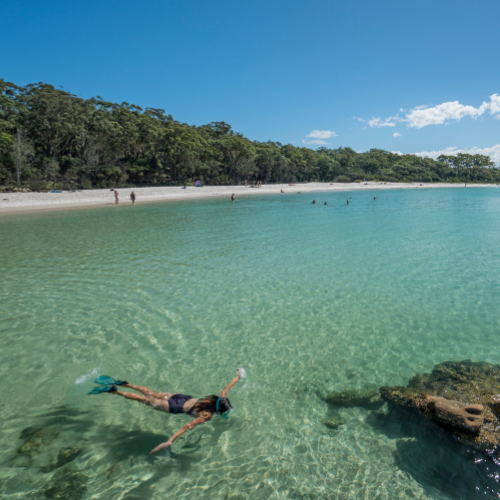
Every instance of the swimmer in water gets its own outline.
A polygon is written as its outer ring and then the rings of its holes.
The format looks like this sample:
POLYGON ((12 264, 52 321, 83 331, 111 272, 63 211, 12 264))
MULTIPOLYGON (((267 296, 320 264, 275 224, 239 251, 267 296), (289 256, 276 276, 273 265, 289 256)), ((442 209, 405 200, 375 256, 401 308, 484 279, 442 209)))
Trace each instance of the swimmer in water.
POLYGON ((226 396, 228 392, 245 373, 239 368, 236 376, 222 391, 219 396, 211 395, 199 399, 185 394, 160 392, 155 392, 148 388, 131 384, 125 381, 116 381, 110 377, 98 377, 95 382, 104 386, 95 388, 88 394, 96 394, 104 392, 121 396, 125 398, 145 404, 159 411, 175 414, 183 413, 194 417, 193 421, 185 425, 172 436, 168 441, 157 446, 149 453, 154 453, 170 446, 174 441, 188 430, 208 421, 218 414, 227 419, 232 407, 230 401, 226 396), (117 385, 138 391, 141 395, 130 392, 124 392, 117 389, 117 385))
POLYGON ((325 200, 324 205, 327 205, 327 202, 325 200))
POLYGON ((316 204, 316 201, 314 200, 313 199, 312 204, 316 204))
POLYGON ((349 205, 349 200, 347 200, 347 205, 349 205))

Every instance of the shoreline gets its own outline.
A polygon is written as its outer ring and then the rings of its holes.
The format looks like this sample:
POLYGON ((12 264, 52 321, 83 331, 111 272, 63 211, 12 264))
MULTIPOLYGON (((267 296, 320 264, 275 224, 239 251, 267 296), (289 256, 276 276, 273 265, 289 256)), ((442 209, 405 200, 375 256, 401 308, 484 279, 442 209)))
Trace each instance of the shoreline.
MULTIPOLYGON (((141 204, 146 203, 228 197, 228 200, 234 192, 236 198, 243 196, 250 196, 260 194, 280 194, 282 189, 286 195, 296 193, 349 192, 367 190, 444 188, 464 188, 464 184, 434 183, 382 183, 373 181, 364 183, 298 183, 293 185, 283 184, 264 185, 260 188, 253 188, 242 186, 205 186, 201 188, 190 186, 184 190, 180 187, 161 187, 129 188, 117 189, 121 201, 117 206, 114 201, 114 192, 107 189, 77 191, 72 193, 67 191, 60 193, 0 193, 0 215, 14 214, 41 211, 104 207, 131 205, 130 194, 133 190, 136 195, 136 203, 141 204)), ((497 184, 469 184, 469 188, 497 187, 497 184)))

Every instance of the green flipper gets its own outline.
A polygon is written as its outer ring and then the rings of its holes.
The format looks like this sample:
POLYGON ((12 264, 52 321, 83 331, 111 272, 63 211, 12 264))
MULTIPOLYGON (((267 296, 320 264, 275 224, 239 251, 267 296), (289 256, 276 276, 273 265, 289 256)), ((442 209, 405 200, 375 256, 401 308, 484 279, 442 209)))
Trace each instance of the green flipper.
POLYGON ((94 381, 94 383, 105 385, 123 385, 128 383, 125 381, 117 381, 112 378, 113 377, 105 376, 98 376, 94 381))
POLYGON ((114 392, 117 390, 115 385, 106 385, 99 387, 95 387, 89 392, 88 393, 89 395, 94 394, 96 394, 108 392, 114 392))

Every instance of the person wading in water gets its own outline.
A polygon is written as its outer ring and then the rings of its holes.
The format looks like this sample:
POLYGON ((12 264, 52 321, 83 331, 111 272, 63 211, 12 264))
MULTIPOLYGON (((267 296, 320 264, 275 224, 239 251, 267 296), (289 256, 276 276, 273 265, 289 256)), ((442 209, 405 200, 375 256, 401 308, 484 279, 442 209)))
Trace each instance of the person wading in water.
POLYGON ((94 381, 102 387, 96 387, 88 394, 110 393, 148 405, 159 411, 176 414, 183 413, 195 417, 193 421, 185 425, 166 442, 159 445, 150 452, 154 453, 170 446, 176 439, 189 430, 212 419, 214 415, 218 414, 227 419, 232 409, 231 403, 226 396, 228 392, 245 373, 239 368, 236 376, 222 391, 219 396, 211 395, 198 399, 188 395, 178 393, 174 394, 163 392, 155 392, 148 388, 131 384, 125 381, 117 381, 107 376, 100 376, 94 381), (129 392, 118 391, 117 386, 125 387, 140 392, 141 395, 129 392))

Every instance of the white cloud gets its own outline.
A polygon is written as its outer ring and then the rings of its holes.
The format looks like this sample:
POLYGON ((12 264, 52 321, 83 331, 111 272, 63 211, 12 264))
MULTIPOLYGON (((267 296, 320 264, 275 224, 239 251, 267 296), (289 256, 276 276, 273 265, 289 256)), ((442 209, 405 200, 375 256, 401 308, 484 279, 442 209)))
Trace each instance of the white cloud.
POLYGON ((396 133, 393 134, 393 137, 400 137, 401 135, 401 134, 396 132, 396 133))
POLYGON ((305 137, 308 138, 313 139, 308 141, 301 138, 302 143, 305 144, 326 145, 331 143, 326 142, 324 139, 332 138, 337 136, 337 133, 335 131, 325 130, 314 130, 305 137))
POLYGON ((318 130, 314 130, 305 137, 316 139, 326 139, 337 136, 337 134, 335 131, 325 130, 324 131, 318 130))
POLYGON ((456 147, 449 147, 439 151, 426 151, 412 154, 422 157, 429 157, 435 159, 441 155, 455 155, 458 153, 465 153, 474 155, 477 154, 489 156, 493 162, 500 166, 500 144, 496 144, 495 146, 488 148, 481 148, 475 147, 468 149, 460 149, 456 147))
POLYGON ((355 119, 361 122, 365 122, 367 121, 362 118, 358 118, 360 117, 353 116, 353 119, 355 119))
POLYGON ((383 121, 381 121, 381 119, 377 117, 378 118, 374 118, 367 123, 373 128, 389 127, 393 127, 396 125, 390 120, 394 119, 392 117, 387 119, 383 121))
POLYGON ((487 110, 490 104, 485 102, 478 108, 462 105, 457 101, 440 104, 440 105, 429 108, 416 108, 409 112, 406 116, 408 123, 407 127, 419 129, 428 125, 437 124, 442 124, 450 120, 460 120, 464 117, 469 116, 475 119, 487 110))
MULTIPOLYGON (((401 108, 399 112, 405 112, 405 119, 396 115, 383 120, 377 116, 368 121, 369 126, 373 128, 392 127, 398 122, 406 122, 408 128, 415 128, 419 129, 429 125, 447 124, 451 120, 459 121, 466 116, 476 119, 487 111, 497 119, 500 119, 500 94, 492 94, 489 101, 483 102, 478 108, 468 105, 463 105, 456 101, 443 103, 432 107, 425 105, 415 107, 408 112, 401 108)), ((353 117, 361 121, 361 118, 353 117)))
MULTIPOLYGON (((500 96, 499 94, 495 94, 490 97, 490 114, 500 113, 500 96)), ((500 114, 498 114, 493 118, 500 119, 500 114)))
POLYGON ((471 117, 475 119, 483 114, 489 109, 490 114, 500 113, 500 95, 494 93, 490 98, 490 102, 484 102, 477 108, 470 106, 461 104, 457 101, 444 103, 433 107, 418 106, 406 114, 406 120, 409 128, 415 128, 419 129, 428 125, 445 123, 452 119, 458 121, 467 116, 471 117))
POLYGON ((302 143, 305 144, 309 144, 324 145, 331 144, 320 139, 310 140, 312 141, 306 141, 303 139, 302 138, 302 143))

